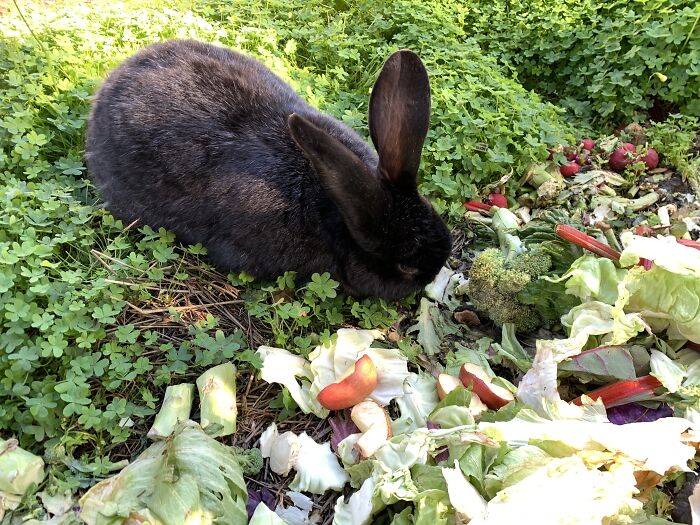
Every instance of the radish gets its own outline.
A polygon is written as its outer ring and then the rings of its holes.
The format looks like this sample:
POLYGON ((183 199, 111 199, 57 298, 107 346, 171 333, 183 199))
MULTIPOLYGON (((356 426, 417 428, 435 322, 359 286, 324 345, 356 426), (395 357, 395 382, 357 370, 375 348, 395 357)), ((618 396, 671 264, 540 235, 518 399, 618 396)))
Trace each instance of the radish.
POLYGON ((578 153, 575 151, 570 151, 566 153, 566 159, 570 161, 574 161, 577 160, 578 156, 578 153))
POLYGON ((657 167, 659 162, 659 157, 657 152, 653 148, 649 148, 646 153, 641 159, 646 165, 648 169, 653 169, 657 167))
POLYGON ((621 171, 634 162, 634 153, 636 153, 636 147, 630 143, 626 143, 614 151, 610 157, 608 163, 611 168, 616 171, 621 171))
POLYGON ((576 161, 572 160, 567 164, 560 166, 560 172, 563 176, 568 177, 572 177, 580 171, 580 166, 576 161))
POLYGON ((588 138, 582 140, 579 146, 583 149, 589 151, 589 152, 594 150, 595 145, 595 141, 592 139, 588 138))

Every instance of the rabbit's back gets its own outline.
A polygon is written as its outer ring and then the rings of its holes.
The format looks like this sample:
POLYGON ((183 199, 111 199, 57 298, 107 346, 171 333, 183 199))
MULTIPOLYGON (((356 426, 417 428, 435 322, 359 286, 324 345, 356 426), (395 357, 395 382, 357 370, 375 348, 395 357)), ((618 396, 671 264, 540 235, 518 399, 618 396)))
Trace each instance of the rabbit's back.
POLYGON ((277 274, 281 264, 297 268, 313 252, 318 259, 315 264, 331 264, 327 245, 339 243, 342 239, 329 239, 324 222, 341 220, 310 178, 309 163, 295 145, 287 130, 286 119, 293 112, 311 115, 318 120, 328 119, 311 108, 287 85, 257 61, 231 51, 193 41, 174 41, 153 45, 126 61, 106 79, 95 101, 88 129, 87 158, 90 172, 109 209, 121 219, 173 230, 181 241, 206 245, 214 262, 228 268, 247 268, 261 276, 277 274))

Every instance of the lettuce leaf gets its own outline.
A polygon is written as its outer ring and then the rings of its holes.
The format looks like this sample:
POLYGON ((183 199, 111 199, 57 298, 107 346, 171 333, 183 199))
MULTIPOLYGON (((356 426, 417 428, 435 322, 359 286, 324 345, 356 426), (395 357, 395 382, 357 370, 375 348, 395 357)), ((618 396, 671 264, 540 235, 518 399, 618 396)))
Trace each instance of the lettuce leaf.
POLYGON ((541 279, 554 283, 565 281, 565 287, 566 293, 577 297, 584 302, 599 301, 612 305, 617 301, 618 295, 617 289, 619 284, 623 279, 626 273, 624 269, 617 268, 612 260, 590 254, 586 254, 575 261, 566 273, 557 278, 545 276, 541 279))
POLYGON ((330 412, 317 402, 316 395, 311 395, 311 382, 315 379, 307 360, 284 349, 262 346, 256 351, 263 361, 261 372, 261 378, 268 383, 278 383, 287 388, 290 394, 301 410, 306 414, 312 413, 321 418, 325 418, 330 412))
POLYGON ((612 423, 570 419, 562 419, 553 421, 535 417, 527 418, 526 411, 521 411, 513 421, 498 423, 480 423, 477 428, 498 441, 504 441, 515 447, 538 442, 547 442, 558 444, 561 450, 568 450, 570 454, 579 451, 608 451, 613 454, 617 463, 636 463, 643 469, 654 471, 662 475, 672 469, 689 471, 688 463, 695 455, 695 449, 683 442, 680 435, 693 426, 691 422, 683 418, 672 417, 659 419, 652 422, 640 422, 619 426, 612 423))
POLYGON ((248 525, 285 525, 285 522, 274 512, 268 508, 266 504, 261 502, 256 508, 248 525))
POLYGON ((534 513, 532 521, 542 525, 589 525, 595 523, 607 523, 609 518, 619 515, 628 516, 641 510, 642 504, 633 497, 637 492, 633 465, 626 464, 609 471, 600 471, 595 468, 589 468, 579 456, 572 456, 564 458, 554 458, 543 466, 535 470, 518 482, 505 488, 488 502, 485 516, 476 518, 470 521, 470 525, 497 525, 522 522, 525 508, 534 513))
POLYGON ((403 396, 395 399, 401 414, 399 419, 391 421, 392 433, 396 435, 412 431, 418 428, 425 427, 427 423, 428 416, 439 402, 436 386, 436 380, 430 375, 423 373, 417 374, 412 372, 405 380, 403 386, 403 396))
POLYGON ((135 460, 116 475, 101 481, 80 498, 80 517, 89 525, 119 525, 129 518, 146 520, 153 525, 178 525, 187 523, 214 524, 225 520, 235 523, 245 523, 248 517, 246 509, 247 493, 245 482, 233 450, 208 436, 197 423, 188 420, 178 425, 170 439, 154 443, 135 460))

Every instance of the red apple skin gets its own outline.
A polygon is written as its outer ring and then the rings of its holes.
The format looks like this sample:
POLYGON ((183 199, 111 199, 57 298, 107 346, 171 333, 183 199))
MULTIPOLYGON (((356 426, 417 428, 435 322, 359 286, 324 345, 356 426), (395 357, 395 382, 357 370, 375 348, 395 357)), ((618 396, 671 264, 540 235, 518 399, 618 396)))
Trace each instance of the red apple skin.
POLYGON ((506 405, 513 400, 512 394, 503 388, 491 384, 489 378, 484 374, 482 369, 476 365, 464 364, 460 370, 460 379, 466 388, 471 386, 473 391, 489 409, 496 410, 506 405))
POLYGON ((366 399, 375 390, 378 380, 376 367, 369 356, 365 355, 359 359, 341 378, 339 381, 332 383, 321 390, 317 396, 317 399, 321 405, 330 410, 341 410, 352 407, 366 399))

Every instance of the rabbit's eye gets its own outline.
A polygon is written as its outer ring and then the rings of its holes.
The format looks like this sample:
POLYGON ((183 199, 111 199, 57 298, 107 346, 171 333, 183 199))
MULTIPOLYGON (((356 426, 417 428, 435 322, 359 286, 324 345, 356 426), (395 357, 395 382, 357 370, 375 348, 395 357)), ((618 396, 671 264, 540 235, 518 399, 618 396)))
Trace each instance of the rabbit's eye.
POLYGON ((398 264, 398 269, 403 273, 410 276, 415 275, 418 271, 418 269, 413 267, 402 264, 398 264))

